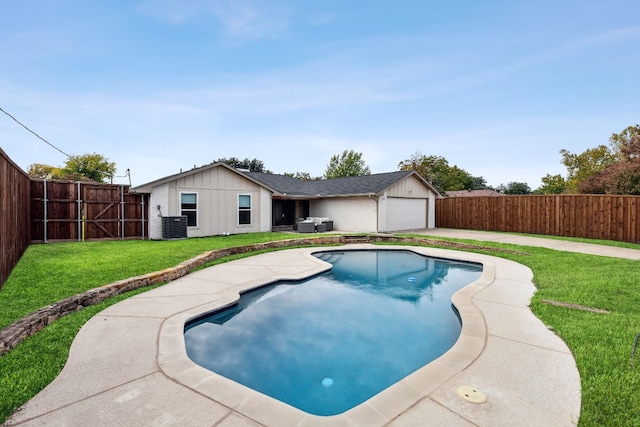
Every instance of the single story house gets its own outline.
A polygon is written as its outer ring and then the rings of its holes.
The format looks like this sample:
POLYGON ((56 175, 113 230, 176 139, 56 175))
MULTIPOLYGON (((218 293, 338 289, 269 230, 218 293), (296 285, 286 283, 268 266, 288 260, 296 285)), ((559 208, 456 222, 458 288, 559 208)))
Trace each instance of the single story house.
POLYGON ((170 176, 132 188, 132 192, 149 194, 149 235, 151 239, 163 239, 163 225, 167 225, 167 218, 186 220, 186 237, 200 237, 216 235, 270 231, 274 228, 292 226, 301 218, 312 217, 325 217, 332 220, 334 229, 358 232, 386 232, 435 227, 435 200, 440 196, 433 186, 412 170, 324 180, 300 180, 289 176, 254 172, 244 172, 222 163, 213 163, 208 165, 170 176))

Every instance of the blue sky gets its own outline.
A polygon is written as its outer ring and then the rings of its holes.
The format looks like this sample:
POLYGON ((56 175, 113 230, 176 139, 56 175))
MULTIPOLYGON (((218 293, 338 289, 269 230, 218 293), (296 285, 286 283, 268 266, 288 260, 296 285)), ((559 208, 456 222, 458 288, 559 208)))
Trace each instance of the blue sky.
MULTIPOLYGON (((0 107, 68 154, 100 153, 117 164, 119 176, 130 168, 133 186, 225 157, 258 158, 274 173, 308 172, 315 177, 323 174, 331 156, 352 149, 360 152, 373 173, 393 171, 416 151, 440 157, 495 186, 517 180, 537 189, 546 174, 566 174, 559 152, 562 148, 577 153, 608 142, 610 135, 640 121, 640 3, 636 0, 568 1, 406 1, 152 0, 0 0, 0 107)), ((33 162, 62 166, 66 157, 0 113, 0 147, 25 171, 33 162)))

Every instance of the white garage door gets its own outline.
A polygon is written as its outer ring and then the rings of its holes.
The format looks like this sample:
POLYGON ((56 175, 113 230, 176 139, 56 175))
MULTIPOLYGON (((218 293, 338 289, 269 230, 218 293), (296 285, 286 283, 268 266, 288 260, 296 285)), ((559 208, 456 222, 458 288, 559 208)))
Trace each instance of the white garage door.
POLYGON ((387 198, 387 231, 391 231, 427 228, 427 199, 403 198, 387 198))

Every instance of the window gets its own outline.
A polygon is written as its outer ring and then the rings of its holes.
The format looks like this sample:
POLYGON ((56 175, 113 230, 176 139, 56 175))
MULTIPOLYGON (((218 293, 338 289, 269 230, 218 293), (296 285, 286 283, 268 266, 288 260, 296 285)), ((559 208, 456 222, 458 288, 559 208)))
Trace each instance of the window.
POLYGON ((180 193, 180 211, 182 216, 187 216, 187 225, 191 227, 197 226, 197 193, 180 193))
POLYGON ((251 195, 238 195, 238 225, 251 225, 251 195))

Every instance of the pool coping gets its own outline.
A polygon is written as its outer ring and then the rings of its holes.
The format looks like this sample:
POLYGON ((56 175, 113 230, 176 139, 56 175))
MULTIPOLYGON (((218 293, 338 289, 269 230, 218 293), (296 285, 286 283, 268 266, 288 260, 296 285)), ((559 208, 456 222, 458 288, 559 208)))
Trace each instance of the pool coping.
POLYGON ((576 425, 580 410, 580 378, 572 355, 565 343, 532 314, 527 305, 535 291, 532 271, 520 264, 501 258, 455 250, 403 245, 348 244, 343 246, 309 247, 270 252, 224 263, 195 272, 153 290, 131 297, 102 311, 85 324, 75 339, 65 368, 54 381, 7 420, 6 425, 31 425, 54 424, 74 425, 109 424, 116 420, 122 425, 161 425, 174 424, 200 426, 353 426, 458 425, 463 426, 494 425, 576 425), (183 331, 185 322, 207 311, 233 303, 241 291, 279 280, 297 280, 326 270, 331 266, 310 254, 315 252, 337 250, 375 249, 409 250, 424 255, 483 264, 483 273, 480 279, 461 289, 452 298, 463 322, 462 333, 456 345, 441 357, 347 412, 329 417, 311 415, 211 372, 190 361, 184 349, 183 331), (461 385, 475 387, 487 394, 486 402, 479 404, 468 402, 456 393, 461 385))
POLYGON ((186 352, 184 338, 184 327, 186 323, 204 314, 235 303, 242 293, 277 280, 301 280, 330 269, 331 265, 311 254, 326 251, 335 251, 336 247, 296 249, 317 267, 300 275, 291 275, 266 282, 262 280, 228 288, 222 292, 223 298, 209 304, 175 314, 164 321, 159 335, 158 366, 167 377, 250 418, 269 425, 315 425, 327 423, 331 425, 384 425, 402 414, 474 362, 485 348, 487 337, 487 328, 482 311, 474 304, 473 297, 496 280, 496 266, 494 261, 483 255, 462 252, 411 246, 396 246, 360 244, 339 247, 341 251, 371 249, 406 250, 422 255, 482 264, 483 268, 480 278, 459 290, 452 296, 452 302, 459 314, 462 322, 461 334, 454 346, 443 355, 357 406, 343 413, 331 416, 319 416, 310 414, 201 367, 189 359, 186 352))

